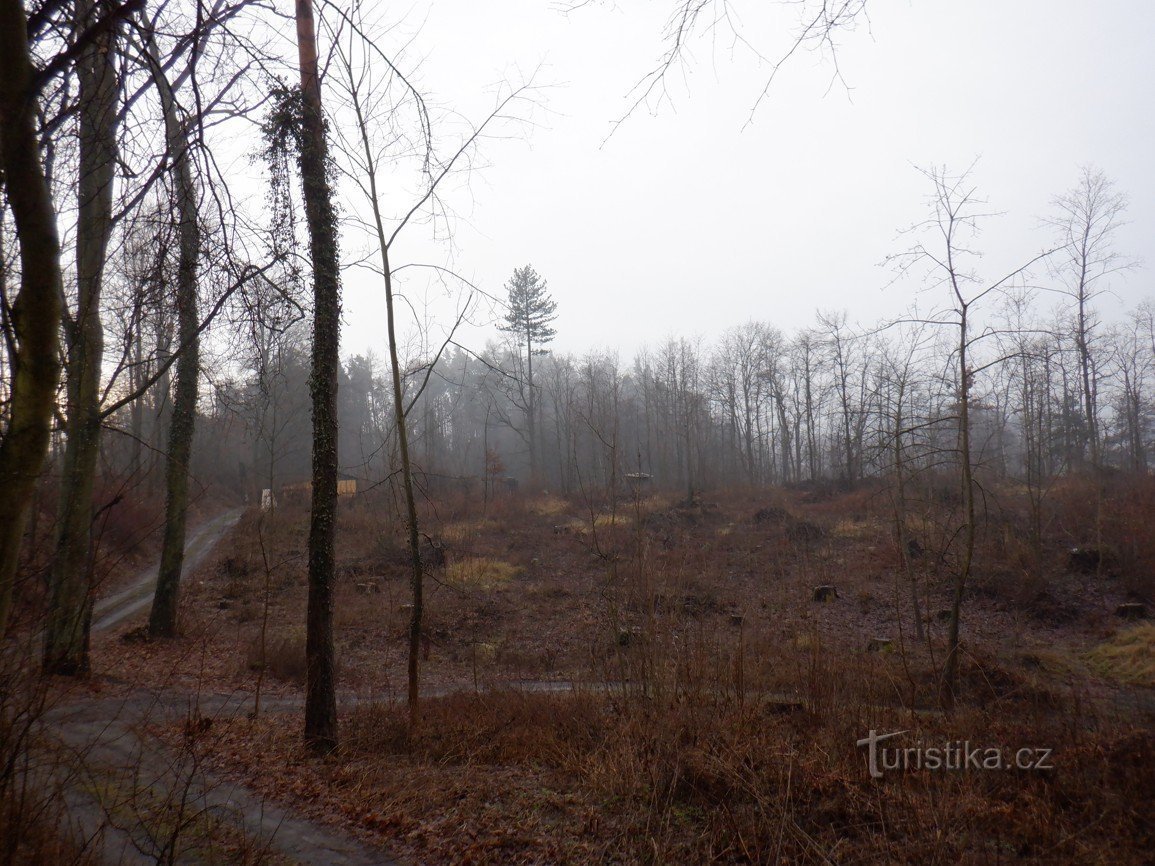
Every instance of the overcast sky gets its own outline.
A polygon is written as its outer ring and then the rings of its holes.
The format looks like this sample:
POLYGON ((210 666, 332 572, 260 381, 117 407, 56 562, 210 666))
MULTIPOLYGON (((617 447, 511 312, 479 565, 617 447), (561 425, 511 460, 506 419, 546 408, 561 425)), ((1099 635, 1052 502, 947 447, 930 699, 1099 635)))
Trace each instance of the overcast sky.
MULTIPOLYGON (((671 335, 714 339, 726 328, 754 318, 790 331, 811 323, 816 309, 845 309, 853 320, 871 324, 910 305, 912 285, 894 285, 882 259, 911 245, 899 232, 925 215, 927 185, 914 166, 944 165, 961 170, 977 160, 973 181, 1000 216, 987 222, 980 244, 992 274, 1038 253, 1052 238, 1039 224, 1053 197, 1074 185, 1081 164, 1099 167, 1131 198, 1127 225, 1117 237, 1120 252, 1155 263, 1155 99, 1155 3, 1148 0, 869 0, 869 22, 840 36, 838 62, 845 84, 833 83, 830 55, 798 54, 792 59, 747 125, 770 68, 723 33, 692 43, 688 62, 669 80, 668 100, 635 113, 605 140, 630 103, 630 92, 663 51, 662 28, 674 0, 593 4, 567 15, 549 0, 435 0, 390 13, 391 39, 412 39, 406 58, 421 61, 417 78, 438 103, 478 118, 493 106, 494 83, 535 73, 545 107, 520 137, 487 141, 482 152, 488 165, 448 196, 456 214, 452 251, 431 249, 418 229, 401 238, 394 259, 446 262, 498 295, 514 268, 530 262, 547 280, 559 307, 557 350, 580 353, 596 348, 619 349, 624 358, 671 335)), ((345 352, 383 351, 383 300, 376 280, 362 273, 347 275, 345 352)), ((771 58, 783 48, 795 15, 789 6, 766 15, 759 0, 734 0, 745 38, 771 58)), ((1108 317, 1152 294, 1152 272, 1144 266, 1111 282, 1118 297, 1102 304, 1108 317)), ((468 340, 479 348, 492 329, 472 332, 468 340)))

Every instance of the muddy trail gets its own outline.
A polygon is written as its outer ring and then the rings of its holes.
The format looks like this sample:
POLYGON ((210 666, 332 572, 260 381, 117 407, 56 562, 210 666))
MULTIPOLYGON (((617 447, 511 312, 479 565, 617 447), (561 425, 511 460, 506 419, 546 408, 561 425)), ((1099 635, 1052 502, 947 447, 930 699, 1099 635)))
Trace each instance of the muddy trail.
MULTIPOLYGON (((151 603, 156 582, 157 564, 143 570, 126 586, 107 597, 99 600, 94 604, 92 631, 97 633, 111 629, 151 603)), ((244 509, 238 508, 223 513, 203 523, 191 532, 186 541, 183 568, 184 574, 191 574, 241 517, 244 509)))
MULTIPOLYGON (((129 687, 114 697, 90 697, 71 700, 49 710, 44 720, 47 732, 61 747, 39 769, 42 784, 54 783, 64 788, 68 825, 63 828, 80 850, 107 864, 177 863, 181 864, 290 863, 360 866, 394 863, 391 858, 339 833, 293 815, 236 784, 204 769, 197 747, 197 735, 209 727, 213 718, 251 712, 251 698, 231 696, 202 696, 168 690, 154 691, 129 687), (152 733, 156 727, 179 728, 183 721, 185 735, 179 748, 166 743, 152 733)), ((151 602, 157 568, 142 570, 127 586, 95 605, 93 632, 107 631, 126 622, 151 602)), ((239 520, 243 510, 234 508, 207 521, 191 532, 186 545, 185 573, 191 573, 239 520)))

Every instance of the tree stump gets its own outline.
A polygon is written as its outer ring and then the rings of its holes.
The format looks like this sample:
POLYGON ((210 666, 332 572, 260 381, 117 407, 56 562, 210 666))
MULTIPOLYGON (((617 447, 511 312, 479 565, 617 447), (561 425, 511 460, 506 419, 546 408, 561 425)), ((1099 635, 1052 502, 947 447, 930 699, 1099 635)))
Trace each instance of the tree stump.
POLYGON ((642 637, 642 631, 640 627, 636 626, 632 626, 627 628, 623 628, 618 631, 617 640, 618 647, 628 647, 640 642, 642 637))
POLYGON ((1118 605, 1115 611, 1115 615, 1126 620, 1141 620, 1148 618, 1148 610, 1145 604, 1137 602, 1131 602, 1118 605))

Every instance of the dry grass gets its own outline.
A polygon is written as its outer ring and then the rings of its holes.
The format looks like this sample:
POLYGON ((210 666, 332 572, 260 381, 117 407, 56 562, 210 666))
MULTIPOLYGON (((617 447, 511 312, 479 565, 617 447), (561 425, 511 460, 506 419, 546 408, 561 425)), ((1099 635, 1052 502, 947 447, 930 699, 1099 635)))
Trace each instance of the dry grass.
POLYGON ((873 521, 857 519, 846 519, 837 522, 830 531, 831 535, 838 538, 853 540, 860 540, 885 537, 886 530, 873 521))
POLYGON ((497 520, 483 519, 450 522, 440 529, 439 534, 444 541, 453 544, 461 544, 466 543, 486 534, 496 531, 499 527, 497 520))
POLYGON ((596 529, 604 529, 617 526, 622 527, 631 525, 634 517, 624 508, 616 512, 597 512, 592 519, 588 516, 571 519, 567 525, 572 531, 580 534, 588 532, 592 526, 596 529))
POLYGON ((611 688, 557 695, 508 692, 457 695, 425 701, 420 726, 411 728, 403 706, 357 706, 344 722, 345 745, 337 761, 303 760, 294 737, 267 723, 251 728, 239 722, 225 732, 218 749, 240 757, 247 778, 270 788, 289 778, 288 790, 305 792, 305 800, 339 813, 356 831, 424 862, 502 863, 816 863, 843 862, 852 849, 855 863, 993 862, 1135 864, 1148 862, 1151 833, 1146 807, 1155 795, 1155 780, 1146 769, 1155 755, 1155 733, 1099 725, 1095 734, 1062 718, 1042 728, 996 714, 964 712, 950 719, 836 705, 780 713, 774 705, 706 692, 661 697, 611 688), (856 741, 871 729, 908 731, 909 742, 1051 747, 1054 771, 899 773, 871 780, 856 741))
POLYGON ((1118 633, 1089 652, 1088 658, 1093 667, 1102 674, 1117 680, 1150 688, 1155 688, 1155 623, 1141 623, 1118 633))
POLYGON ((532 514, 543 517, 553 516, 564 513, 570 509, 570 504, 560 497, 548 494, 533 498, 526 505, 526 510, 532 514))
POLYGON ((469 557, 449 562, 445 570, 445 583, 463 589, 495 590, 505 586, 521 573, 522 569, 506 561, 485 557, 469 557))
POLYGON ((303 630, 294 630, 287 633, 274 633, 267 635, 263 649, 259 638, 253 640, 249 647, 247 655, 247 665, 250 670, 258 670, 262 668, 278 680, 300 684, 304 684, 307 666, 305 649, 306 643, 303 630))

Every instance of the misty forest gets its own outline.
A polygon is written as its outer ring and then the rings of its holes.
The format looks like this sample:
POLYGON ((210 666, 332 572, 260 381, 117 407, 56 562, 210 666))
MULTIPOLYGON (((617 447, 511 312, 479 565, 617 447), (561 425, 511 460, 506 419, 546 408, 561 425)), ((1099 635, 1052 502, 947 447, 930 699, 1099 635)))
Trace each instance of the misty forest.
POLYGON ((1148 263, 1155 226, 1149 103, 1155 14, 1142 0, 942 6, 923 0, 653 0, 649 3, 295 0, 0 0, 0 862, 24 864, 1151 863, 1155 837, 1155 303, 1148 263))

